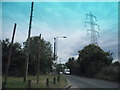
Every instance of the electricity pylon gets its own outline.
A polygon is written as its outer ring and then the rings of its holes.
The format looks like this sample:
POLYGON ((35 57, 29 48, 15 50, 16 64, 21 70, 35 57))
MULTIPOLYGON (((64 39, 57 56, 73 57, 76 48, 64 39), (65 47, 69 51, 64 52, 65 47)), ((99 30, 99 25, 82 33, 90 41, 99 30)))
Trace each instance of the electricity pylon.
POLYGON ((91 44, 98 45, 98 42, 99 32, 95 30, 95 26, 97 26, 100 31, 99 25, 96 24, 97 20, 95 16, 90 12, 90 14, 86 14, 86 18, 87 20, 89 16, 90 21, 88 22, 84 22, 90 25, 90 29, 87 29, 87 32, 88 30, 91 34, 91 44))

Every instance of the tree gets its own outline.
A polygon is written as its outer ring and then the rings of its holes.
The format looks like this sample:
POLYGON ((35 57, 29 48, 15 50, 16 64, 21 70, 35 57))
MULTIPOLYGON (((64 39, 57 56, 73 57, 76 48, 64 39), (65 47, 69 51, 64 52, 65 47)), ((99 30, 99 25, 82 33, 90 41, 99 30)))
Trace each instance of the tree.
POLYGON ((63 72, 65 68, 64 69, 64 64, 57 64, 57 65, 56 69, 58 73, 61 72, 63 72))
POLYGON ((74 57, 70 57, 72 58, 69 58, 67 63, 66 64, 67 68, 70 69, 71 74, 78 74, 79 62, 78 64, 77 59, 76 61, 74 57))
POLYGON ((119 61, 115 61, 117 62, 111 63, 112 64, 106 67, 101 68, 101 69, 98 73, 97 72, 95 76, 98 78, 109 80, 113 81, 117 81, 119 84, 120 76, 120 65, 119 61))
MULTIPOLYGON (((30 38, 30 57, 29 55, 30 59, 29 68, 28 70, 29 74, 34 75, 35 75, 37 71, 37 66, 38 56, 40 53, 40 73, 42 74, 46 74, 46 72, 50 72, 52 69, 53 56, 52 49, 50 42, 45 41, 43 38, 41 39, 40 40, 38 36, 35 36, 30 38), (39 48, 39 44, 40 46, 40 51, 39 48)), ((11 61, 10 63, 9 74, 7 75, 16 76, 23 76, 24 72, 25 63, 26 55, 26 50, 27 44, 26 46, 27 41, 25 42, 24 43, 23 49, 21 45, 21 44, 17 42, 13 44, 12 49, 11 61)), ((3 75, 5 74, 7 62, 8 62, 8 57, 10 48, 10 44, 9 39, 6 39, 2 41, 2 65, 3 63, 2 67, 2 71, 3 75)))
POLYGON ((76 58, 72 57, 70 58, 69 58, 67 63, 66 64, 67 68, 71 69, 75 66, 73 66, 75 61, 75 59, 76 58))
MULTIPOLYGON (((39 36, 33 36, 35 37, 31 37, 30 40, 30 58, 29 69, 29 73, 35 75, 37 71, 37 64, 39 53, 40 55, 40 74, 46 74, 46 72, 50 72, 52 68, 52 64, 53 58, 52 48, 50 42, 45 41, 42 37, 42 39, 39 38, 39 36), (39 51, 39 47, 40 45, 40 49, 39 51)), ((24 48, 26 51, 26 46, 27 42, 28 41, 24 42, 24 48)))
POLYGON ((92 76, 103 67, 104 67, 111 64, 112 63, 112 59, 110 57, 110 53, 109 52, 105 52, 98 46, 91 44, 85 47, 77 53, 79 53, 78 61, 79 59, 80 65, 81 73, 83 73, 87 75, 92 76))
MULTIPOLYGON (((25 55, 23 49, 21 47, 20 43, 17 42, 13 44, 12 49, 11 62, 10 63, 9 74, 7 75, 18 76, 22 76, 23 74, 23 68, 25 57, 25 55)), ((6 39, 2 41, 2 73, 5 74, 6 68, 7 65, 9 52, 10 48, 10 44, 9 39, 6 39)))
POLYGON ((2 72, 4 75, 6 68, 7 62, 9 51, 9 46, 10 44, 9 39, 6 39, 2 41, 2 72))

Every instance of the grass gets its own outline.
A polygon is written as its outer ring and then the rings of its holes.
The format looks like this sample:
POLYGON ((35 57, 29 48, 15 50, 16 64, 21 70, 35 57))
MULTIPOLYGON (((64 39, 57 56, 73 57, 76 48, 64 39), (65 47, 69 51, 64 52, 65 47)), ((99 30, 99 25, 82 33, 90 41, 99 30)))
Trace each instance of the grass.
MULTIPOLYGON (((53 76, 51 75, 40 75, 39 78, 39 83, 37 86, 36 77, 37 76, 29 76, 28 79, 33 81, 31 83, 31 88, 62 88, 66 86, 67 84, 67 82, 63 75, 60 75, 60 80, 58 83, 57 80, 55 85, 53 82, 53 76), (46 86, 46 81, 47 77, 49 80, 49 87, 46 86)), ((17 78, 19 77, 8 77, 7 88, 26 88, 27 86, 27 84, 23 82, 23 77, 17 78)))
POLYGON ((53 83, 53 79, 54 78, 50 79, 50 88, 62 88, 66 86, 67 84, 67 82, 63 75, 61 75, 60 78, 59 84, 56 80, 57 83, 55 84, 53 83))
POLYGON ((10 88, 25 88, 26 87, 26 83, 23 82, 23 78, 10 77, 8 77, 8 79, 7 86, 5 87, 10 88))

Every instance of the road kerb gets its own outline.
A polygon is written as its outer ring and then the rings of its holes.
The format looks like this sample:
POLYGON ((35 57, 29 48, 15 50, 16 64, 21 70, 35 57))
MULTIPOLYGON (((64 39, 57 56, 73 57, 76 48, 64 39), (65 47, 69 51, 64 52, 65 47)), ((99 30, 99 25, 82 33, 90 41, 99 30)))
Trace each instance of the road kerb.
POLYGON ((64 87, 66 90, 70 89, 72 86, 68 81, 69 80, 66 80, 68 84, 68 85, 64 87))

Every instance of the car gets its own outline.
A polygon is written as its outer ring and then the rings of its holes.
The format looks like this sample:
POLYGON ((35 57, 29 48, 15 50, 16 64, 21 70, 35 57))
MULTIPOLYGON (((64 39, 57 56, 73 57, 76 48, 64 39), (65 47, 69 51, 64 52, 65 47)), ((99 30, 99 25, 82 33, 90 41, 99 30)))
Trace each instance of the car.
POLYGON ((70 75, 70 69, 65 69, 64 72, 64 74, 69 75, 70 75))
POLYGON ((65 72, 66 75, 70 75, 70 72, 68 71, 65 72))
POLYGON ((63 72, 60 72, 61 75, 63 72))

